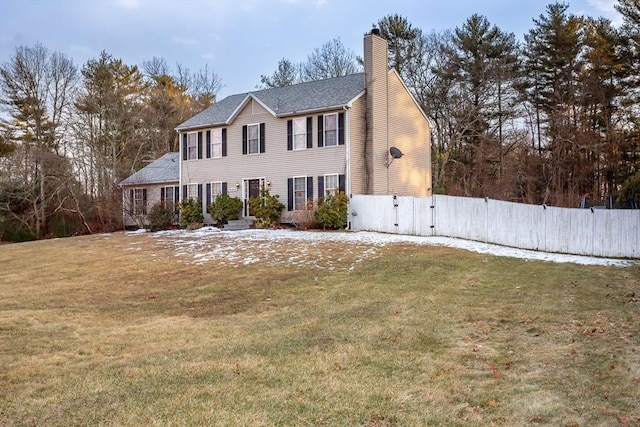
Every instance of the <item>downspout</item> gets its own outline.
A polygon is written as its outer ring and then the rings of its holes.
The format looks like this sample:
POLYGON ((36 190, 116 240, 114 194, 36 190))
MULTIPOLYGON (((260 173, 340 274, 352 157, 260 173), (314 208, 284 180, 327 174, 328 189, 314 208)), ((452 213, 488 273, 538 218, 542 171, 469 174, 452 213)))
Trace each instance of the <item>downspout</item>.
POLYGON ((350 157, 351 153, 350 140, 350 106, 344 106, 343 108, 345 111, 345 136, 346 164, 345 191, 349 199, 349 202, 347 208, 347 220, 346 229, 351 230, 351 222, 349 213, 350 211, 350 202, 352 194, 351 187, 351 168, 350 157))
POLYGON ((350 196, 352 191, 351 186, 351 166, 350 159, 351 155, 350 136, 350 109, 349 105, 344 107, 345 113, 345 125, 346 155, 346 178, 345 189, 346 193, 350 196))
MULTIPOLYGON (((386 130, 386 137, 385 135, 386 143, 386 149, 387 157, 389 152, 389 99, 388 101, 389 95, 389 84, 388 71, 386 80, 385 95, 385 102, 386 106, 385 110, 386 130)), ((390 171, 389 167, 386 168, 387 188, 387 194, 391 193, 390 192, 390 171)))
POLYGON ((122 198, 122 217, 123 231, 126 231, 126 208, 125 210, 126 196, 125 198, 126 191, 125 186, 121 186, 122 198))
MULTIPOLYGON (((178 199, 178 203, 181 203, 184 197, 182 193, 183 186, 182 183, 182 170, 183 156, 182 149, 183 151, 182 136, 178 130, 178 141, 179 153, 178 160, 179 166, 178 187, 178 191, 179 195, 178 199)), ((180 224, 180 204, 178 207, 178 224, 180 224)), ((175 200, 175 195, 174 198, 175 200)))

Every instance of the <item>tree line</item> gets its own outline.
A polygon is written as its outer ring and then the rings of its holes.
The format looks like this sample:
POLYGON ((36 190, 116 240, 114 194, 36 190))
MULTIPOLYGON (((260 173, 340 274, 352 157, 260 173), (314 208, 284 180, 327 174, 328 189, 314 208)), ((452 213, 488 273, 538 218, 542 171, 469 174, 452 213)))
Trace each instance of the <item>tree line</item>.
MULTIPOLYGON (((610 21, 571 15, 565 3, 549 4, 520 42, 479 14, 472 15, 457 29, 429 33, 413 26, 405 16, 387 15, 374 24, 389 43, 389 59, 433 124, 432 148, 434 193, 478 196, 529 203, 577 207, 583 199, 640 203, 640 102, 640 0, 619 0, 616 8, 624 16, 624 25, 617 29, 610 21)), ((177 64, 174 70, 160 57, 132 66, 105 52, 78 68, 69 57, 38 44, 31 47, 20 46, 0 68, 0 236, 16 240, 121 229, 122 195, 117 183, 164 153, 179 150, 175 126, 213 104, 222 84, 220 77, 209 67, 193 72, 177 64)), ((336 38, 310 53, 308 60, 297 65, 283 57, 273 75, 260 75, 260 89, 360 72, 363 61, 336 38)))
POLYGON ((4 107, 0 124, 0 236, 9 240, 25 240, 43 237, 116 230, 122 228, 122 198, 118 183, 164 153, 178 150, 175 126, 211 105, 222 84, 221 79, 207 67, 195 72, 178 65, 174 72, 162 57, 143 62, 142 66, 128 65, 104 51, 78 69, 70 58, 58 52, 51 52, 41 44, 30 47, 18 46, 9 61, 0 65, 0 101, 4 107))
MULTIPOLYGON (((640 203, 639 77, 640 73, 640 0, 620 0, 615 7, 624 17, 624 26, 616 29, 609 20, 570 15, 566 3, 550 3, 519 43, 513 33, 503 31, 479 14, 472 15, 459 27, 449 31, 426 32, 412 25, 408 18, 395 14, 386 16, 374 24, 389 43, 389 64, 397 70, 433 124, 432 147, 434 192, 576 208, 582 204, 608 201, 610 206, 629 206, 640 203)), ((308 80, 307 70, 318 58, 335 57, 340 50, 327 44, 310 55, 307 61, 296 65, 283 57, 272 76, 261 76, 261 83, 267 87, 280 86, 308 80)), ((360 59, 351 54, 329 62, 335 64, 349 63, 351 70, 359 65, 360 59)), ((351 72, 344 67, 322 77, 333 77, 351 72)))

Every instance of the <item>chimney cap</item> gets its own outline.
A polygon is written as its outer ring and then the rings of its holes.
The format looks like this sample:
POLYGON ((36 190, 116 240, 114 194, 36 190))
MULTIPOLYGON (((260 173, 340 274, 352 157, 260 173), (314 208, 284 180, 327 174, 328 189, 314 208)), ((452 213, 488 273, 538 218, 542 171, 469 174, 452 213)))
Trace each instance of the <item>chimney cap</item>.
POLYGON ((372 28, 371 33, 373 35, 381 36, 380 35, 380 30, 377 28, 372 28))

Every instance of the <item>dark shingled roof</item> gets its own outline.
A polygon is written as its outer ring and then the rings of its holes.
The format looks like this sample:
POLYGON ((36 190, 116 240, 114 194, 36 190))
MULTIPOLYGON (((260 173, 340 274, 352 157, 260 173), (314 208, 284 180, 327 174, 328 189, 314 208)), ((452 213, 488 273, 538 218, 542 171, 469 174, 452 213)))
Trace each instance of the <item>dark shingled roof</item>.
POLYGON ((178 182, 179 180, 179 153, 175 152, 171 152, 164 155, 133 174, 118 184, 121 186, 132 185, 152 184, 178 182))
POLYGON ((329 79, 302 83, 288 86, 267 89, 229 96, 179 125, 175 130, 182 130, 192 128, 229 124, 238 109, 248 97, 252 97, 263 104, 276 116, 284 116, 324 110, 346 106, 365 90, 364 73, 358 73, 329 79))

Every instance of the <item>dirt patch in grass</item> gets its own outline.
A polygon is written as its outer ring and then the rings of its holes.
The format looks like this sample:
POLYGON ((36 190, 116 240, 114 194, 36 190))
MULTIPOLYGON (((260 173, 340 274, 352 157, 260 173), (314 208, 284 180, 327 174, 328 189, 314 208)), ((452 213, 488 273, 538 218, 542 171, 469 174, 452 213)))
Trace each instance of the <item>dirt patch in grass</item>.
POLYGON ((202 239, 185 235, 102 235, 0 246, 0 425, 72 425, 76 424, 149 425, 185 424, 208 425, 333 425, 384 426, 409 425, 640 425, 640 305, 638 298, 640 268, 588 267, 500 258, 444 248, 400 244, 272 239, 222 233, 202 239))

